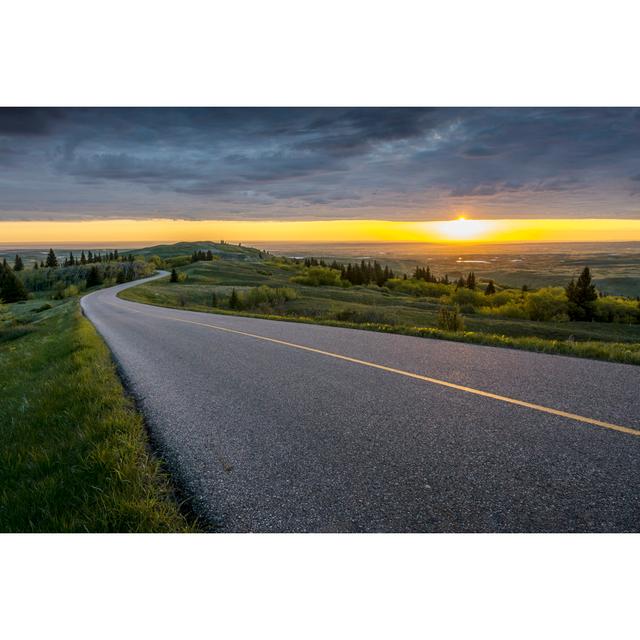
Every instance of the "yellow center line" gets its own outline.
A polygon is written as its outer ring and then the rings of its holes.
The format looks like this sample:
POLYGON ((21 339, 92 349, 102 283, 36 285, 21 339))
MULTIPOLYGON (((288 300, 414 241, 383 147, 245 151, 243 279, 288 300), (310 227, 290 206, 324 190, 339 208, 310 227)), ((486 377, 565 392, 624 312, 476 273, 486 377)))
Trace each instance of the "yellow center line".
POLYGON ((529 402, 434 378, 364 360, 299 344, 212 324, 200 322, 158 314, 151 314, 129 307, 130 310, 143 315, 196 325, 244 336, 322 355, 400 375, 479 396, 519 406, 557 416, 635 436, 640 436, 640 429, 619 425, 529 402))

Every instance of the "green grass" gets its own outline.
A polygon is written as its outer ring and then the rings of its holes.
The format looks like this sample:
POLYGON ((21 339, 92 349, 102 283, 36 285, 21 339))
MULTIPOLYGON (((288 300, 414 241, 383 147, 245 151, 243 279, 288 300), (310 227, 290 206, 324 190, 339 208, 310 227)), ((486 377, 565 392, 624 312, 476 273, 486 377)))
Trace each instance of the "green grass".
POLYGON ((289 278, 296 273, 295 267, 270 260, 259 262, 238 262, 229 260, 197 263, 180 268, 188 277, 184 283, 171 283, 165 278, 125 290, 119 295, 129 300, 155 305, 199 311, 337 326, 503 347, 605 360, 640 365, 640 325, 582 322, 539 322, 483 316, 479 314, 464 315, 465 331, 449 332, 437 328, 438 304, 426 299, 374 287, 309 287, 291 283, 289 278), (273 309, 238 311, 210 306, 213 291, 220 297, 228 296, 233 288, 239 291, 265 284, 274 287, 292 287, 299 297, 273 309))
POLYGON ((15 316, 35 316, 32 323, 15 328, 27 328, 28 332, 0 344, 0 387, 3 393, 0 408, 0 532, 182 532, 195 530, 181 513, 167 475, 150 451, 142 419, 123 390, 107 348, 90 323, 81 316, 77 299, 70 299, 41 311, 31 310, 31 304, 10 306, 15 316))

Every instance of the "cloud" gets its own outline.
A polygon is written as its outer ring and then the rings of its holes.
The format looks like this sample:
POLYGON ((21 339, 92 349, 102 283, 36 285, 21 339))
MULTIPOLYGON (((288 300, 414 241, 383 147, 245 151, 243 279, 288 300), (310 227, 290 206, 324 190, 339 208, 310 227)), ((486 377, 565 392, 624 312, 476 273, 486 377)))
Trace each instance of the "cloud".
POLYGON ((164 215, 215 216, 289 217, 357 215, 383 217, 403 216, 438 217, 463 201, 499 217, 562 209, 569 215, 593 215, 607 201, 607 215, 637 216, 631 183, 640 181, 640 111, 632 109, 454 108, 449 109, 357 108, 214 108, 81 109, 0 109, 0 163, 5 174, 0 174, 0 218, 15 210, 70 215, 104 215, 105 211, 148 216, 164 215))

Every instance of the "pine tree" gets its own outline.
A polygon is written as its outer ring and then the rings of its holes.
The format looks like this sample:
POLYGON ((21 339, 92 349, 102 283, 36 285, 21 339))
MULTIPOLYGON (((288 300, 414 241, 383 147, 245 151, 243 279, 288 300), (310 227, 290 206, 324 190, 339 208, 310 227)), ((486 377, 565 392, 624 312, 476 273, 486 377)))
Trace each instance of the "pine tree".
POLYGON ((103 283, 103 279, 101 274, 98 268, 94 264, 89 270, 87 277, 86 284, 87 288, 90 288, 94 286, 97 286, 103 283))
POLYGON ((230 309, 240 309, 241 304, 240 303, 240 299, 234 287, 230 296, 229 301, 229 305, 230 309))
POLYGON ((80 260, 81 265, 85 265, 87 264, 87 260, 85 255, 84 250, 82 250, 80 260))
POLYGON ((470 272, 468 275, 466 282, 466 287, 472 290, 476 289, 476 280, 474 272, 470 272))
POLYGON ((22 259, 20 255, 16 254, 15 258, 14 267, 14 271, 21 271, 24 269, 24 265, 22 259))
POLYGON ((171 272, 170 278, 170 282, 175 283, 179 282, 178 281, 178 274, 175 268, 173 268, 171 272))
POLYGON ((51 268, 57 268, 59 265, 59 263, 55 253, 51 247, 50 249, 46 259, 46 267, 51 268))
POLYGON ((34 263, 33 268, 34 270, 38 270, 39 269, 39 265, 37 259, 34 263))
POLYGON ((489 280, 489 281, 486 288, 484 293, 488 296, 496 293, 496 290, 494 285, 493 280, 489 280))
POLYGON ((6 303, 10 303, 28 299, 28 295, 23 283, 13 270, 9 268, 5 260, 0 270, 0 300, 6 303))
POLYGON ((592 320, 594 315, 594 303, 597 299, 598 295, 595 286, 592 282, 589 268, 585 267, 576 281, 572 279, 565 289, 569 304, 569 316, 571 320, 592 320))

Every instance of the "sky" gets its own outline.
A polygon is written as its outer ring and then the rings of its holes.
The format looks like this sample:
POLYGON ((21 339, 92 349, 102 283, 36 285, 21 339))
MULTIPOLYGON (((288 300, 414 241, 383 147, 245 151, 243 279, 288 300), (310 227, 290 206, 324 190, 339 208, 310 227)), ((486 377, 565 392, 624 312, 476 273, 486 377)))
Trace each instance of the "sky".
POLYGON ((280 239, 361 239, 473 241, 508 237, 512 241, 538 239, 640 239, 640 109, 614 108, 210 108, 74 108, 28 109, 0 108, 0 242, 47 240, 51 234, 68 234, 68 239, 125 239, 172 240, 223 237, 232 240, 260 240, 281 233, 280 239), (465 217, 467 221, 443 227, 437 223, 465 217))

